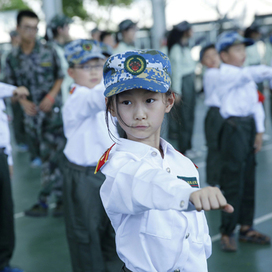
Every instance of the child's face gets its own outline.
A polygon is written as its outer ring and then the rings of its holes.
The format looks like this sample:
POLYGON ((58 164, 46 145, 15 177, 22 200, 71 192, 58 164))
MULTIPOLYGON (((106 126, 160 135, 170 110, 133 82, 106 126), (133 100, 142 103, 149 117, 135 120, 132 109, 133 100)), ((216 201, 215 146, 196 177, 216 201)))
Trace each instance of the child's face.
POLYGON ((209 68, 219 68, 220 64, 220 58, 218 53, 215 48, 210 48, 205 51, 201 61, 201 63, 205 66, 209 68))
POLYGON ((123 31, 123 38, 125 42, 129 43, 133 43, 135 40, 137 29, 137 27, 135 26, 133 27, 131 27, 127 30, 123 31))
POLYGON ((101 82, 103 75, 103 67, 104 61, 101 59, 93 59, 83 64, 77 65, 76 64, 74 68, 69 68, 68 70, 69 76, 73 78, 76 84, 90 88, 93 88, 101 82))
POLYGON ((228 52, 221 52, 220 54, 222 61, 226 63, 227 64, 233 65, 238 67, 242 67, 246 58, 246 49, 244 44, 236 44, 238 45, 234 45, 229 48, 228 52))
POLYGON ((111 114, 118 119, 120 125, 127 135, 127 138, 131 140, 144 143, 156 148, 159 142, 161 126, 164 118, 164 114, 170 111, 174 103, 174 95, 167 96, 164 94, 141 89, 132 89, 134 90, 125 91, 119 94, 117 101, 114 102, 114 107, 111 111, 111 114))

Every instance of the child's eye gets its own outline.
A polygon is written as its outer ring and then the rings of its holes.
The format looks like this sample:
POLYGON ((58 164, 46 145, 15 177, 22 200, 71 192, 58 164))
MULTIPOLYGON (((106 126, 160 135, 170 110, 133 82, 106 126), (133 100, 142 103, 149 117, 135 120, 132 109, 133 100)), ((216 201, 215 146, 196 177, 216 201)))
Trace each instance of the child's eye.
POLYGON ((129 101, 122 101, 121 103, 125 105, 130 105, 132 103, 129 101))
POLYGON ((152 103, 156 100, 154 99, 150 98, 146 100, 146 103, 152 103))

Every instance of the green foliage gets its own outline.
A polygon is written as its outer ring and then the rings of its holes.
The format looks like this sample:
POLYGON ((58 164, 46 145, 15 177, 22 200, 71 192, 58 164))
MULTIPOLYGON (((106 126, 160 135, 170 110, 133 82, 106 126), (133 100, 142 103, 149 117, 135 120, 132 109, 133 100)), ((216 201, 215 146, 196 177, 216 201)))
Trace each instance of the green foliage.
POLYGON ((106 6, 111 5, 117 5, 115 6, 119 5, 117 6, 122 5, 129 5, 131 4, 133 0, 97 0, 97 1, 99 4, 100 5, 106 6))
POLYGON ((24 0, 0 0, 0 11, 16 10, 29 9, 31 8, 27 5, 27 4, 22 1, 24 0))
POLYGON ((78 16, 79 17, 83 20, 85 20, 89 18, 89 16, 87 12, 83 6, 83 0, 72 0, 74 1, 68 0, 62 0, 63 12, 65 15, 71 18, 74 16, 78 16))

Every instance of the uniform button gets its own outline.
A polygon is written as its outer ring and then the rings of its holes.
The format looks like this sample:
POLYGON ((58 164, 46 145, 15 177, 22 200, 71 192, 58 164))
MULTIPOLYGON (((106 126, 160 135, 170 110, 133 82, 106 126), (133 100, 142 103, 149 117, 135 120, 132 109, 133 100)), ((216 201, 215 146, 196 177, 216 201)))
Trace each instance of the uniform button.
POLYGON ((157 156, 157 152, 154 151, 150 154, 154 157, 157 156))
POLYGON ((183 201, 180 202, 180 207, 183 208, 185 204, 185 202, 183 201))
POLYGON ((170 168, 168 168, 170 167, 166 168, 166 170, 169 174, 171 172, 170 168))
POLYGON ((175 269, 174 272, 180 272, 180 269, 175 269))
POLYGON ((191 233, 187 233, 185 237, 187 240, 189 238, 190 234, 191 233))

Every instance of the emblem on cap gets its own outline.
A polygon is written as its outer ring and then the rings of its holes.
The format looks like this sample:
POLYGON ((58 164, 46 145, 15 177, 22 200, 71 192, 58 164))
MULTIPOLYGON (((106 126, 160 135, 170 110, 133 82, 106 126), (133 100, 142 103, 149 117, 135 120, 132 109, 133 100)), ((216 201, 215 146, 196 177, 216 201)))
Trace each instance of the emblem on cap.
POLYGON ((89 43, 85 44, 82 45, 83 50, 87 51, 91 51, 92 49, 92 45, 89 43))
POLYGON ((141 56, 137 55, 133 55, 131 56, 130 56, 125 60, 124 67, 127 71, 133 75, 138 75, 142 73, 145 70, 146 66, 146 60, 141 56))

